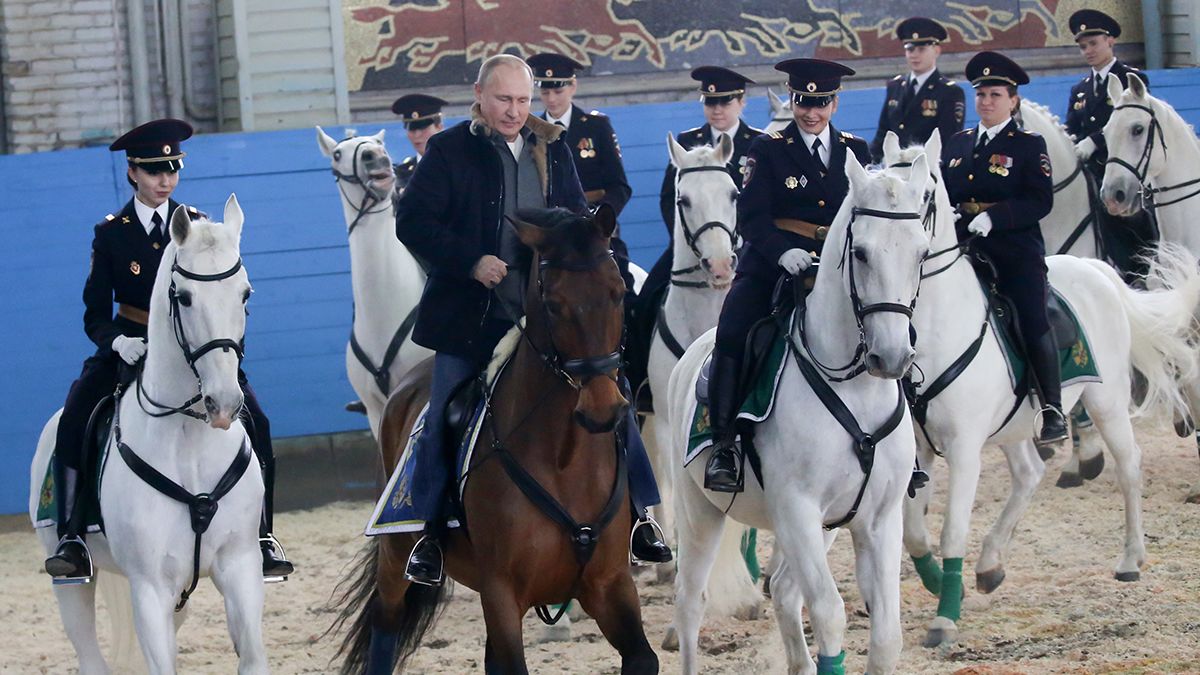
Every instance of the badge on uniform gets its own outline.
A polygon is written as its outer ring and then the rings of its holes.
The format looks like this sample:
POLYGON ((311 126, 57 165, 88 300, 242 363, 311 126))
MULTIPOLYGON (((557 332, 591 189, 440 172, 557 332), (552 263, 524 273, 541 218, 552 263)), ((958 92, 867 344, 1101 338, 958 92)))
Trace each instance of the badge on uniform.
POLYGON ((937 100, 933 99, 923 99, 921 102, 922 112, 922 116, 927 117, 936 117, 938 110, 937 100))
POLYGON ((1077 100, 1073 105, 1073 109, 1077 111, 1082 110, 1085 106, 1085 100, 1077 100))
POLYGON ((954 113, 956 122, 962 125, 965 115, 965 105, 963 101, 959 101, 955 103, 955 108, 954 113))
POLYGON ((796 188, 799 184, 799 182, 795 176, 788 176, 784 182, 786 189, 792 190, 796 188))
POLYGON ((747 173, 747 166, 748 156, 744 155, 739 158, 739 173, 745 177, 747 173))
POLYGON ((898 106, 899 102, 898 99, 889 99, 887 102, 887 106, 890 108, 894 108, 894 107, 898 106))
POLYGON ((947 168, 955 168, 962 164, 962 158, 956 157, 951 159, 949 163, 947 168))
POLYGON ((742 188, 744 189, 749 183, 752 177, 756 161, 753 157, 745 157, 745 165, 743 168, 742 188))
POLYGON ((1043 172, 1047 177, 1051 177, 1052 173, 1052 169, 1050 160, 1047 154, 1041 154, 1039 159, 1041 168, 1043 172))
POLYGON ((132 274, 136 276, 140 275, 141 269, 140 264, 136 261, 132 261, 129 266, 132 274))
POLYGON ((988 169, 989 173, 993 173, 1006 178, 1009 174, 1009 170, 1013 164, 1012 158, 1004 155, 994 154, 989 159, 990 165, 988 169))
POLYGON ((579 156, 584 159, 592 158, 597 155, 592 139, 588 137, 579 140, 577 147, 579 152, 579 156))
POLYGON ((129 217, 127 216, 122 216, 121 220, 123 224, 129 224, 131 221, 129 217))

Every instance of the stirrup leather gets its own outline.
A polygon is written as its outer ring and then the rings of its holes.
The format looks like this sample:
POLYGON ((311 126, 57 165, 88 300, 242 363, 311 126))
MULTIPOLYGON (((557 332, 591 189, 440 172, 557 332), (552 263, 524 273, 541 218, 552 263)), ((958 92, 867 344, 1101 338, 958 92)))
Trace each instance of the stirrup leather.
MULTIPOLYGON (((263 543, 270 543, 279 557, 283 560, 288 560, 286 550, 278 539, 274 537, 273 533, 269 533, 265 536, 259 538, 260 550, 263 543)), ((286 582, 289 579, 289 575, 264 575, 263 580, 265 584, 286 582)))
MULTIPOLYGON (((404 577, 407 581, 421 585, 436 586, 443 584, 445 579, 444 568, 445 563, 443 554, 441 564, 438 569, 437 575, 431 584, 429 580, 417 578, 409 574, 408 567, 412 560, 412 555, 429 536, 424 534, 413 547, 408 560, 406 561, 404 577)), ((440 545, 435 541, 433 545, 438 547, 440 552, 440 545)))
POLYGON ((644 517, 635 522, 634 526, 631 530, 629 542, 629 564, 636 567, 651 566, 662 564, 657 562, 638 559, 632 554, 633 538, 638 528, 645 524, 649 524, 654 532, 657 539, 666 545, 666 538, 664 532, 661 527, 653 517, 647 512, 644 517))
POLYGON ((79 585, 91 583, 94 578, 95 571, 90 550, 85 540, 81 537, 77 535, 72 535, 61 538, 56 548, 60 548, 65 543, 77 543, 83 547, 86 553, 86 557, 88 566, 86 574, 79 576, 70 576, 52 577, 52 585, 79 585))

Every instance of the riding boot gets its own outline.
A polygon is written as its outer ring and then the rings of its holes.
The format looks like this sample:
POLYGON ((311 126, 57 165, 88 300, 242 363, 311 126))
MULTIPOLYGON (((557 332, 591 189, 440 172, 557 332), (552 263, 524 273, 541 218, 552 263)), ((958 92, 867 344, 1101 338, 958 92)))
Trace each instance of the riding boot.
POLYGON ((404 575, 407 580, 414 583, 430 586, 440 586, 444 581, 444 561, 438 535, 433 529, 427 527, 425 535, 418 540, 411 552, 407 562, 404 575))
POLYGON ((1040 449, 1046 449, 1069 438, 1061 401, 1061 376, 1058 350, 1051 331, 1047 331, 1028 345, 1029 363, 1032 369, 1042 397, 1042 428, 1036 442, 1040 449))
POLYGON ((633 565, 654 564, 670 562, 673 558, 671 549, 665 542, 659 525, 649 515, 643 514, 643 518, 634 523, 629 546, 633 565))
POLYGON ((294 565, 288 561, 282 546, 271 532, 269 525, 270 518, 267 512, 268 506, 265 502, 260 523, 260 535, 259 540, 263 563, 263 576, 270 581, 283 581, 294 572, 294 565))
POLYGON ((709 380, 709 421, 714 438, 711 455, 705 469, 704 488, 718 492, 734 493, 743 491, 743 453, 737 443, 735 421, 741 402, 739 387, 740 360, 714 351, 709 380))
POLYGON ((57 529, 60 540, 54 554, 45 561, 44 568, 55 579, 55 583, 87 583, 91 581, 93 569, 90 553, 82 536, 86 528, 85 518, 86 504, 79 503, 82 476, 78 470, 65 465, 55 458, 53 462, 54 482, 57 513, 57 529))

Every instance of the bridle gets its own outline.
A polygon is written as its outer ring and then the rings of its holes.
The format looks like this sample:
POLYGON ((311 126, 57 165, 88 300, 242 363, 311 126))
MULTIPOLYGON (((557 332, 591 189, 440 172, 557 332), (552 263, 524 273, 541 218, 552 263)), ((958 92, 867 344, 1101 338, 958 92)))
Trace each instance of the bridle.
POLYGON ((875 313, 899 313, 911 320, 919 288, 908 305, 889 302, 864 304, 858 292, 854 269, 855 257, 850 254, 853 238, 853 224, 858 216, 874 217, 890 220, 922 220, 919 212, 894 212, 865 208, 853 207, 847 229, 840 262, 837 268, 847 270, 850 288, 849 292, 858 333, 858 343, 849 363, 837 367, 824 364, 813 353, 807 339, 804 320, 806 304, 798 304, 795 321, 801 344, 810 361, 818 368, 826 379, 836 382, 847 381, 866 371, 865 357, 867 348, 864 318, 875 313))
MULTIPOLYGON (((740 238, 734 229, 719 221, 710 221, 694 231, 689 226, 682 206, 677 204, 676 210, 683 233, 685 241, 698 261, 696 265, 671 271, 671 285, 692 288, 703 288, 709 286, 707 281, 692 281, 674 278, 703 270, 703 256, 699 250, 697 242, 699 237, 710 229, 719 229, 725 232, 730 238, 731 247, 735 252, 733 256, 733 267, 736 268, 737 258, 736 250, 740 247, 740 238)), ((726 166, 699 166, 679 169, 676 176, 675 191, 678 196, 680 179, 685 175, 692 173, 718 171, 728 174, 726 166)))
MULTIPOLYGON (((940 250, 927 253, 922 262, 921 281, 938 275, 948 270, 967 255, 966 253, 971 243, 978 235, 972 233, 954 245, 940 250), (953 259, 948 263, 931 272, 925 272, 923 268, 924 263, 949 254, 954 254, 953 259)), ((937 235, 937 217, 936 188, 939 176, 931 170, 930 177, 934 182, 934 187, 927 191, 924 197, 926 201, 925 214, 922 220, 923 227, 930 235, 931 242, 937 235)), ((898 162, 885 168, 912 168, 913 162, 898 162)))
POLYGON ((196 367, 196 362, 206 354, 217 349, 227 352, 232 350, 237 356, 240 363, 244 356, 242 344, 244 339, 216 338, 202 344, 197 348, 193 349, 188 341, 182 321, 181 310, 183 306, 180 302, 175 280, 173 275, 177 273, 184 278, 200 282, 213 282, 230 278, 243 268, 240 256, 233 266, 224 271, 213 274, 199 274, 183 268, 177 261, 173 261, 171 270, 172 280, 168 289, 169 309, 174 335, 187 363, 197 380, 197 394, 181 405, 176 407, 164 405, 156 401, 145 391, 142 380, 144 368, 139 368, 137 375, 137 395, 139 404, 144 412, 154 417, 164 417, 171 414, 183 414, 202 421, 208 421, 207 413, 198 413, 190 408, 202 400, 202 379, 196 367), (154 411, 147 410, 142 399, 161 410, 154 411))
POLYGON ((1151 187, 1147 181, 1156 135, 1165 157, 1166 150, 1165 135, 1154 109, 1148 105, 1126 103, 1115 107, 1114 111, 1130 108, 1145 111, 1151 119, 1147 135, 1146 143, 1136 164, 1132 164, 1118 157, 1109 157, 1106 161, 1106 165, 1113 164, 1120 166, 1134 174, 1140 186, 1140 191, 1146 210, 1153 212, 1158 208, 1178 203, 1200 194, 1200 189, 1195 190, 1182 197, 1160 203, 1155 202, 1154 195, 1194 185, 1200 183, 1200 177, 1176 185, 1161 187, 1151 187))
MULTIPOLYGON (((350 174, 341 173, 335 168, 330 168, 337 181, 341 195, 347 202, 353 205, 353 201, 346 192, 344 183, 359 185, 363 188, 363 199, 355 206, 356 216, 348 227, 348 235, 352 233, 363 217, 383 212, 392 207, 384 195, 379 195, 377 190, 361 179, 358 175, 359 152, 370 142, 364 141, 355 146, 352 157, 350 174), (381 204, 380 209, 370 210, 376 206, 381 204)), ((363 161, 363 168, 369 176, 372 171, 384 169, 391 171, 390 160, 386 152, 380 152, 375 156, 363 161)), ((341 151, 335 149, 333 155, 335 160, 339 159, 341 151)))

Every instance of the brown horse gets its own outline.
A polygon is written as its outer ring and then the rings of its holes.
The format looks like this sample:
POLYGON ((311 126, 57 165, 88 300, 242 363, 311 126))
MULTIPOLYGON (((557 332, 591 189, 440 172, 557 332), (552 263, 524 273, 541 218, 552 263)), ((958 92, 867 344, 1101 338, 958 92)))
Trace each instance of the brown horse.
MULTIPOLYGON (((593 216, 577 216, 563 209, 522 211, 512 222, 520 240, 534 252, 525 300, 526 334, 495 386, 462 495, 462 507, 471 530, 455 529, 443 537, 446 570, 450 577, 480 593, 487 633, 485 664, 486 673, 526 673, 521 621, 530 608, 577 599, 622 657, 622 673, 658 673, 658 661, 645 636, 628 557, 631 522, 623 456, 614 429, 624 420, 628 404, 616 380, 622 337, 622 304, 625 288, 608 246, 616 221, 611 209, 603 207, 593 216), (569 528, 572 521, 591 524, 591 528, 569 528), (558 513, 548 501, 562 506, 558 513)), ((435 619, 442 589, 412 584, 404 579, 405 563, 420 533, 374 536, 360 570, 345 582, 338 624, 354 618, 338 655, 345 655, 341 673, 390 674, 413 653, 435 619)), ((406 375, 388 401, 379 440, 386 472, 392 473, 429 391, 431 369, 428 362, 406 375)))

